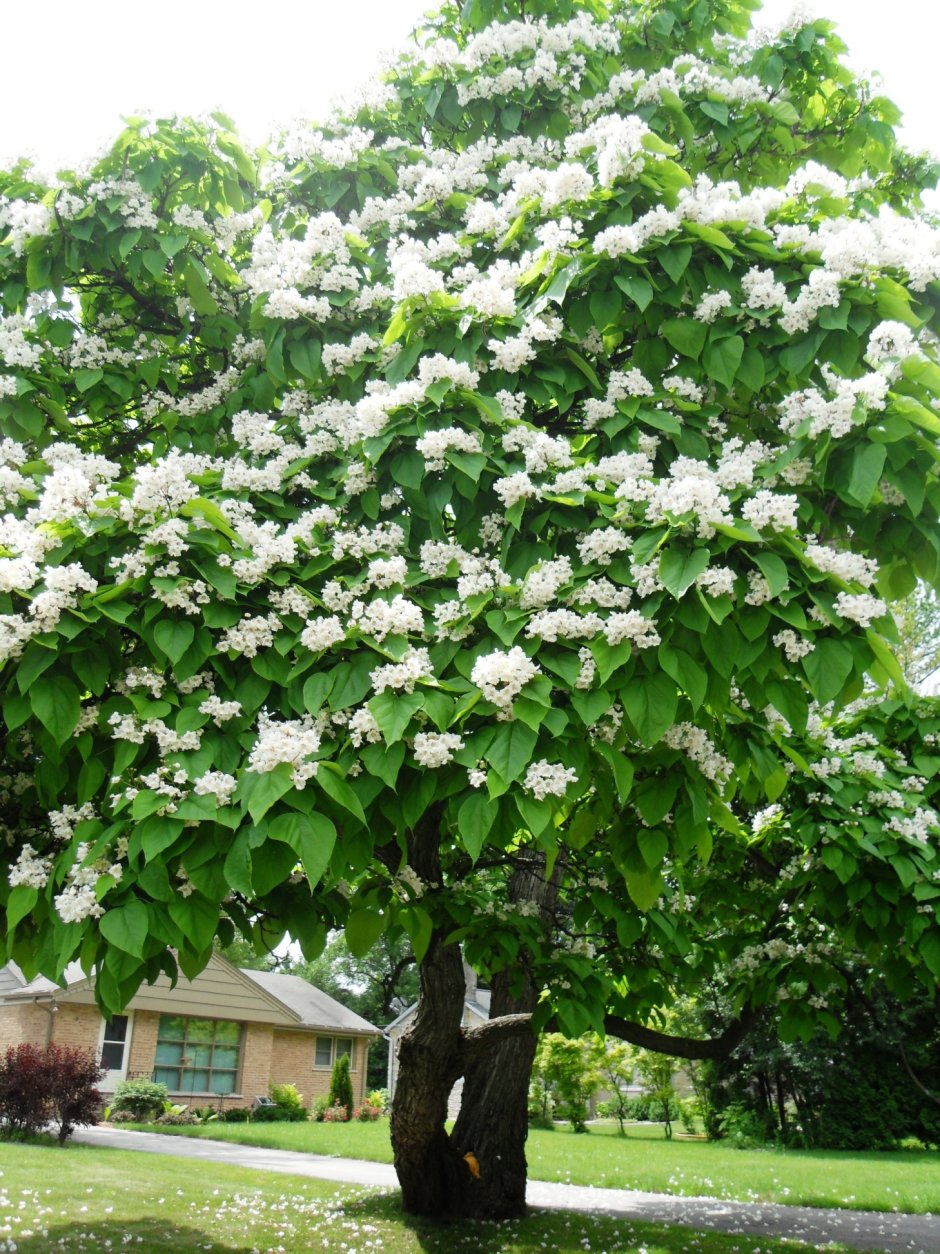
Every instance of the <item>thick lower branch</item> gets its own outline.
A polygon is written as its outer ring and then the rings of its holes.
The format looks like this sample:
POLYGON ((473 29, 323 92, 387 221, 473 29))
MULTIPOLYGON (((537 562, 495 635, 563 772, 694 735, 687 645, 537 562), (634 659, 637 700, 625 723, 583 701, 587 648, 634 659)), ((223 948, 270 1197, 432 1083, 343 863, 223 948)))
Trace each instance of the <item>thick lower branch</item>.
POLYGON ((496 1045, 504 1041, 532 1035, 531 1013, 506 1015, 486 1021, 478 1026, 462 1029, 463 1043, 461 1053, 461 1061, 464 1069, 470 1066, 496 1045))
POLYGON ((695 1040, 664 1033, 614 1015, 605 1015, 604 1024, 606 1033, 636 1046, 672 1056, 692 1060, 721 1060, 728 1057, 751 1029, 758 1017, 758 1012, 747 1006, 742 1013, 720 1036, 703 1040, 695 1040))

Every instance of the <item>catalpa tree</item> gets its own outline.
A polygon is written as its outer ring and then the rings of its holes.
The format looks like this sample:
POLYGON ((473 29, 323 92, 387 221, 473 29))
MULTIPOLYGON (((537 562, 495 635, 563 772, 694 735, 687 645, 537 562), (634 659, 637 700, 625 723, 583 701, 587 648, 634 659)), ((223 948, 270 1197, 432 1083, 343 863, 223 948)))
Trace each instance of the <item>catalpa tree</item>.
MULTIPOLYGON (((940 236, 916 211, 931 170, 895 145, 893 107, 850 76, 825 21, 752 34, 749 0, 472 1, 442 7, 386 78, 319 128, 290 132, 259 157, 243 151, 227 122, 136 121, 91 168, 44 184, 24 165, 0 176, 0 409, 3 501, 0 636, 7 872, 1 884, 10 955, 56 977, 76 957, 94 974, 101 1006, 115 1011, 160 971, 198 973, 218 939, 293 937, 313 956, 333 926, 361 953, 383 932, 408 934, 421 967, 420 1014, 403 1048, 392 1134, 406 1208, 422 1213, 515 1214, 524 1206, 524 1093, 538 1025, 604 1028, 634 1040, 675 987, 736 961, 740 1031, 750 1008, 778 999, 791 1032, 803 1031, 836 981, 839 944, 892 967, 897 985, 939 977, 935 820, 918 766, 827 714, 900 677, 889 602, 938 575, 936 300, 940 236), (475 1032, 462 1030, 463 976, 459 944, 494 984, 495 1018, 475 1032), (826 932, 825 978, 807 971, 799 948, 810 930, 826 932), (464 1110, 451 1136, 444 1129, 447 1091, 464 1074, 464 1110)), ((920 754, 937 732, 915 719, 920 754)))

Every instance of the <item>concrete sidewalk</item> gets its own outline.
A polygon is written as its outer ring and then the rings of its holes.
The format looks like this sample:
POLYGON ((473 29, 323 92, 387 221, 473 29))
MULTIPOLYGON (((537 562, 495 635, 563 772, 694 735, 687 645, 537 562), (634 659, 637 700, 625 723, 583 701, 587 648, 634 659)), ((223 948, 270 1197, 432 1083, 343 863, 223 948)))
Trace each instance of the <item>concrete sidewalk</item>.
MULTIPOLYGON (((840 1241, 858 1250, 881 1251, 887 1254, 940 1254, 940 1217, 737 1202, 529 1181, 526 1200, 533 1206, 615 1215, 638 1221, 660 1222, 741 1235, 768 1236, 800 1241, 815 1249, 824 1249, 829 1242, 840 1241)), ((72 1139, 86 1145, 163 1154, 379 1188, 398 1187, 393 1167, 385 1164, 240 1145, 233 1143, 101 1127, 78 1130, 72 1139)))

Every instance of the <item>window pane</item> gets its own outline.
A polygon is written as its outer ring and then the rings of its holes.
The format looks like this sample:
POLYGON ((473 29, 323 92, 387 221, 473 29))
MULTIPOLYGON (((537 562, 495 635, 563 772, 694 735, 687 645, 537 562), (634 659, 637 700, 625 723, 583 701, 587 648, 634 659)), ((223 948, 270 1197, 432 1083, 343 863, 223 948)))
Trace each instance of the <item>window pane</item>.
POLYGON ((212 1073, 211 1091, 216 1094, 227 1094, 235 1092, 236 1088, 236 1076, 235 1072, 220 1071, 212 1073))
POLYGON ((241 1025, 235 1022, 225 1021, 216 1021, 215 1028, 215 1040, 217 1044, 223 1043, 230 1045, 237 1046, 240 1040, 241 1032, 241 1025))
POLYGON ((186 1053, 190 1065, 198 1067, 207 1067, 210 1063, 212 1050, 210 1045, 199 1045, 187 1043, 186 1053))
POLYGON ((213 1051, 213 1057, 212 1062, 213 1068, 229 1069, 236 1070, 238 1063, 238 1049, 235 1047, 217 1047, 213 1051))
POLYGON ((116 1016, 106 1022, 104 1032, 104 1040, 112 1042, 124 1042, 126 1039, 128 1020, 127 1016, 116 1016))
POLYGON ((183 1047, 182 1043, 160 1041, 157 1045, 155 1055, 155 1061, 159 1064, 168 1064, 174 1066, 178 1065, 183 1055, 183 1047))
POLYGON ((153 1072, 153 1082, 166 1084, 167 1088, 172 1091, 179 1091, 180 1074, 178 1069, 169 1067, 156 1067, 153 1072))
POLYGON ((103 1046, 101 1056, 101 1065, 109 1070, 120 1070, 123 1065, 124 1055, 124 1044, 121 1042, 114 1043, 106 1042, 103 1046))
POLYGON ((319 1067, 328 1067, 332 1065, 332 1038, 317 1037, 316 1042, 315 1061, 315 1065, 319 1067))
POLYGON ((190 1074, 190 1080, 187 1084, 187 1091, 194 1092, 208 1091, 209 1087, 209 1073, 208 1069, 194 1069, 190 1074))
POLYGON ((185 1036, 185 1028, 186 1020, 180 1016, 172 1016, 162 1015, 160 1021, 157 1037, 162 1040, 183 1040, 185 1036))
POLYGON ((213 1038, 215 1022, 210 1019, 191 1018, 186 1021, 186 1037, 188 1042, 211 1042, 213 1038))
POLYGON ((352 1056, 353 1038, 341 1038, 336 1038, 336 1056, 338 1057, 344 1054, 352 1056))

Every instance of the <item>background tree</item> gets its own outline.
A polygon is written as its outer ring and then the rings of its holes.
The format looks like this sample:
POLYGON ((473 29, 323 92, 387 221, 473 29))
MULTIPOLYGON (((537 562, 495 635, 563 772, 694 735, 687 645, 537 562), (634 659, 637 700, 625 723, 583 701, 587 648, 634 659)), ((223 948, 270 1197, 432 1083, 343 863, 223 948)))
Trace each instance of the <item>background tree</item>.
POLYGON ((383 935, 408 937, 419 965, 420 1010, 403 1046, 391 1135, 407 1210, 514 1215, 525 1206, 525 1095, 537 1029, 550 1021, 573 1037, 593 1027, 679 1054, 727 1051, 762 1005, 776 1005, 788 1038, 839 1022, 810 999, 837 993, 846 952, 901 994, 940 977, 936 826, 921 760, 935 756, 935 714, 906 706, 887 603, 938 577, 937 233, 914 212, 932 171, 895 144, 896 110, 848 73, 829 24, 795 22, 770 39, 748 37, 752 0, 470 1, 443 6, 380 86, 317 130, 302 129, 274 143, 262 176, 227 124, 137 123, 95 168, 43 186, 22 166, 0 181, 0 418, 4 439, 0 641, 8 871, 3 889, 9 950, 25 969, 57 975, 78 957, 111 1010, 161 971, 194 973, 239 931, 264 953, 289 933, 312 958, 338 926, 357 955, 383 935), (723 967, 737 1018, 711 1042, 687 1043, 647 1027, 655 1011, 723 967), (463 1029, 464 974, 458 944, 492 984, 494 1019, 463 1029), (895 705, 845 716, 849 703, 894 680, 895 705), (465 1101, 452 1135, 445 1130, 446 1095, 463 1073, 465 1101))

